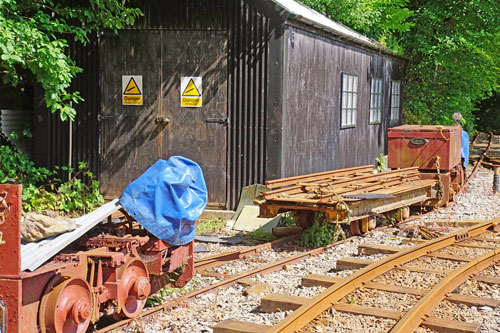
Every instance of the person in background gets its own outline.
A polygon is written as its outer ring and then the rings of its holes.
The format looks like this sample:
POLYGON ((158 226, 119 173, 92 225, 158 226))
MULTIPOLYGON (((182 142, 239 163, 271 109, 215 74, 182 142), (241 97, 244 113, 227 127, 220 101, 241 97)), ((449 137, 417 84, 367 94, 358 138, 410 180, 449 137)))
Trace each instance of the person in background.
MULTIPOLYGON (((461 139, 462 144, 461 147, 461 155, 462 163, 464 170, 465 170, 468 164, 469 156, 469 136, 467 132, 462 128, 461 139)), ((464 123, 463 116, 458 112, 457 112, 453 114, 452 118, 458 126, 462 126, 463 121, 464 123)))

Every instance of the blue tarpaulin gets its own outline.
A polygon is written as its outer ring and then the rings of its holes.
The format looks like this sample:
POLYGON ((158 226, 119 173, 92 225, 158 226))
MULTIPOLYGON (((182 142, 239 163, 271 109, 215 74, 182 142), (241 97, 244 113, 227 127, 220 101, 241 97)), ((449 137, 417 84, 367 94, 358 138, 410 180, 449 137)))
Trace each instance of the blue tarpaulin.
POLYGON ((462 141, 461 152, 461 156, 464 160, 463 163, 463 167, 466 168, 468 164, 469 156, 469 138, 468 133, 464 130, 462 128, 462 135, 461 139, 462 141))
POLYGON ((129 185, 122 194, 120 201, 125 210, 145 228, 155 236, 171 245, 183 245, 193 241, 195 234, 195 221, 203 212, 207 203, 207 190, 201 168, 194 162, 186 158, 178 156, 172 156, 168 161, 159 160, 154 164, 143 174, 129 185))

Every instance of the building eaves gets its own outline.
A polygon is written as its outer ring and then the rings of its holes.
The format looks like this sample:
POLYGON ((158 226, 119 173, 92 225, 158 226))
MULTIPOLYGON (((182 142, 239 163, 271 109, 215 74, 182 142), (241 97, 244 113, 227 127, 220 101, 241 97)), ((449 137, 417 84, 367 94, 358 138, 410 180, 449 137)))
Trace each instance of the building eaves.
POLYGON ((382 53, 402 58, 402 57, 382 44, 356 31, 330 19, 324 15, 294 0, 266 0, 274 3, 276 12, 281 16, 285 24, 293 25, 294 21, 299 22, 307 26, 327 32, 342 40, 348 41, 366 48, 382 53))

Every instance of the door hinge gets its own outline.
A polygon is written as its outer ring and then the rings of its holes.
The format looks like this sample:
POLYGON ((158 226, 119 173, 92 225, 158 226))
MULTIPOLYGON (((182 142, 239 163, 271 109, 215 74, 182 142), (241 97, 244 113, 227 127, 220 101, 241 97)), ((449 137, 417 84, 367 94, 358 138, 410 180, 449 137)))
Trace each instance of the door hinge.
POLYGON ((228 124, 228 118, 207 118, 206 121, 206 123, 214 123, 226 125, 228 124))

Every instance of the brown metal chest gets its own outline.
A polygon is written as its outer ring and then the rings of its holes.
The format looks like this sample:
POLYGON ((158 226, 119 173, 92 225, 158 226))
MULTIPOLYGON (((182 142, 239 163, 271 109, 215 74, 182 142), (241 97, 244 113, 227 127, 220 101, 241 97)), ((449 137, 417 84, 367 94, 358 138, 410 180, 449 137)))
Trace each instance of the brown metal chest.
POLYGON ((440 170, 450 170, 456 167, 461 162, 461 127, 457 126, 414 125, 404 125, 388 129, 388 168, 404 168, 414 166, 418 166, 420 170, 436 170, 437 166, 436 161, 439 161, 440 170))

